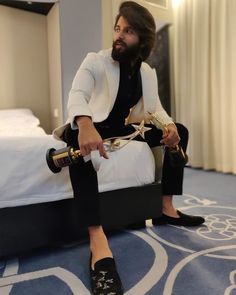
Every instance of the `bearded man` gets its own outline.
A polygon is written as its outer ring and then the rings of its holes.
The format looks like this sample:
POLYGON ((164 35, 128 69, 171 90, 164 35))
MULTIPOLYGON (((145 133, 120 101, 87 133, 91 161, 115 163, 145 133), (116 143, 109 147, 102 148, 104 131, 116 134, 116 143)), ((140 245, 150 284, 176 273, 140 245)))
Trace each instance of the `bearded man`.
MULTIPOLYGON (((162 145, 170 148, 180 144, 185 152, 188 140, 188 131, 183 125, 175 123, 162 107, 158 94, 156 72, 144 62, 149 56, 155 41, 155 21, 147 9, 133 1, 126 1, 121 4, 114 26, 113 47, 107 50, 103 50, 97 53, 89 53, 81 65, 74 79, 69 96, 68 107, 69 117, 66 124, 53 131, 55 136, 65 141, 70 145, 79 148, 83 156, 89 155, 92 150, 99 150, 101 157, 108 158, 103 145, 103 139, 110 137, 130 134, 135 130, 130 123, 137 123, 142 121, 149 122, 149 113, 156 113, 166 127, 164 133, 151 124, 144 124, 151 129, 145 133, 145 141, 152 147, 162 145)), ((70 176, 75 198, 78 198, 79 206, 79 215, 89 233, 91 254, 90 267, 92 294, 106 294, 119 295, 124 293, 121 281, 116 269, 115 262, 100 220, 97 175, 90 160, 85 162, 82 156, 78 164, 70 166, 70 176)), ((174 195, 182 195, 183 168, 173 168, 170 164, 170 160, 167 153, 164 157, 162 176, 163 208, 163 216, 158 219, 153 220, 153 224, 170 224, 190 226, 199 225, 205 221, 202 217, 186 215, 175 209, 172 202, 174 195)), ((140 135, 137 140, 144 140, 140 135)))

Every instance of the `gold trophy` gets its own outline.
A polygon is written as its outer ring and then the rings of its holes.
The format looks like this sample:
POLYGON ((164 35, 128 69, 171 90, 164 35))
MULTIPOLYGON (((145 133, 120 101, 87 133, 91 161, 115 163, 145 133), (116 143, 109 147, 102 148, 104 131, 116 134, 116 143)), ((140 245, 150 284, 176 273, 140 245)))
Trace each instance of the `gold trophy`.
MULTIPOLYGON (((180 144, 178 144, 174 147, 170 147, 166 150, 169 152, 170 162, 170 164, 174 167, 183 167, 187 164, 188 160, 188 156, 187 155, 183 150, 180 144)), ((150 122, 154 125, 159 129, 160 129, 164 132, 168 131, 166 125, 161 122, 157 117, 157 114, 151 113, 149 111, 150 118, 150 122)))
MULTIPOLYGON (((80 157, 82 157, 80 150, 70 146, 57 150, 53 148, 48 149, 46 154, 46 158, 47 164, 50 170, 54 173, 59 173, 63 167, 64 167, 78 163, 80 157)), ((133 139, 140 134, 143 138, 145 132, 151 128, 144 127, 144 121, 143 121, 139 124, 141 125, 136 125, 132 124, 132 125, 135 129, 135 131, 129 135, 124 136, 112 137, 104 140, 103 142, 106 152, 113 152, 122 148, 126 145, 133 139), (122 139, 126 140, 126 141, 122 143, 121 141, 122 139)))
POLYGON ((57 150, 53 148, 48 149, 46 154, 46 158, 47 164, 50 170, 54 173, 58 173, 61 171, 62 167, 64 167, 77 163, 79 158, 81 155, 80 150, 76 150, 76 149, 70 146, 68 147, 67 147, 60 149, 57 150))

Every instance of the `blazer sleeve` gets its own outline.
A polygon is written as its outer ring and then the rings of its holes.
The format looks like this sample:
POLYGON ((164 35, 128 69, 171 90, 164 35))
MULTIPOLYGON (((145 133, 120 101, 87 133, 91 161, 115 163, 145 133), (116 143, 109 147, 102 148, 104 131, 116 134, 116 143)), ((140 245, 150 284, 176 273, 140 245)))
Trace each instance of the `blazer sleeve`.
POLYGON ((157 75, 155 70, 154 69, 155 75, 155 84, 153 84, 157 86, 156 104, 156 108, 154 114, 154 115, 162 124, 167 125, 171 123, 173 123, 173 119, 168 115, 166 111, 163 107, 158 93, 158 80, 157 75))
POLYGON ((173 119, 169 116, 163 107, 160 100, 159 96, 157 96, 157 105, 156 110, 154 114, 154 115, 162 124, 167 125, 171 123, 173 123, 173 119))
POLYGON ((72 83, 72 87, 69 93, 69 97, 67 106, 68 112, 68 121, 71 125, 72 129, 77 129, 77 125, 74 122, 74 118, 81 115, 93 117, 93 114, 89 106, 89 102, 94 89, 95 83, 95 75, 94 71, 95 67, 94 65, 96 62, 96 53, 89 53, 84 60, 78 70, 76 74, 72 83))

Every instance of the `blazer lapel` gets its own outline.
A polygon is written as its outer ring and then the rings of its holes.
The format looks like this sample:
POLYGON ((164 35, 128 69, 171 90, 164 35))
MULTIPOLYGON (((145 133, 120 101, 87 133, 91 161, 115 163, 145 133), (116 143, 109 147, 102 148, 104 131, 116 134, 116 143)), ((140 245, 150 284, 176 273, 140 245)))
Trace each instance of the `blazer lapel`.
POLYGON ((108 57, 107 57, 105 65, 105 70, 107 78, 109 91, 110 99, 110 110, 111 110, 114 104, 115 100, 117 96, 119 84, 120 76, 120 70, 119 63, 114 61, 110 56, 108 57))
POLYGON ((156 103, 158 95, 158 91, 156 74, 154 69, 150 70, 150 68, 145 67, 145 64, 142 64, 141 71, 142 84, 143 94, 143 99, 144 115, 145 117, 149 117, 148 112, 155 112, 156 108, 156 103))

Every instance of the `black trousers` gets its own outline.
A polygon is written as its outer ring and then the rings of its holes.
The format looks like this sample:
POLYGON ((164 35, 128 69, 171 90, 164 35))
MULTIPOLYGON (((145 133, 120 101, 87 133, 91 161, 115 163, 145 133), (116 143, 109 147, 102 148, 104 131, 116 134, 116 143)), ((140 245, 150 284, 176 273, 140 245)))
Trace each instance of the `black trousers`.
MULTIPOLYGON (((77 202, 79 218, 81 220, 81 224, 85 227, 95 225, 100 225, 99 202, 98 184, 96 171, 94 169, 91 161, 85 162, 81 156, 78 163, 71 166, 69 166, 70 177, 73 190, 77 202)), ((179 167, 172 167, 170 164, 169 154, 165 152, 162 171, 162 191, 163 195, 182 195, 183 175, 183 168, 179 167)), ((121 136, 130 134, 135 131, 133 125, 127 125, 117 128, 106 126, 102 126, 98 123, 94 123, 96 128, 103 139, 115 136, 121 136)), ((144 125, 151 128, 151 130, 145 132, 145 140, 140 136, 136 136, 135 140, 144 141, 151 147, 159 146, 161 145, 160 141, 162 138, 162 131, 151 124, 144 125)), ((72 130, 70 126, 65 131, 63 137, 64 141, 69 145, 78 148, 78 130, 72 130)), ((188 130, 182 124, 176 123, 177 128, 181 139, 180 143, 184 151, 186 151, 188 140, 188 130)))

